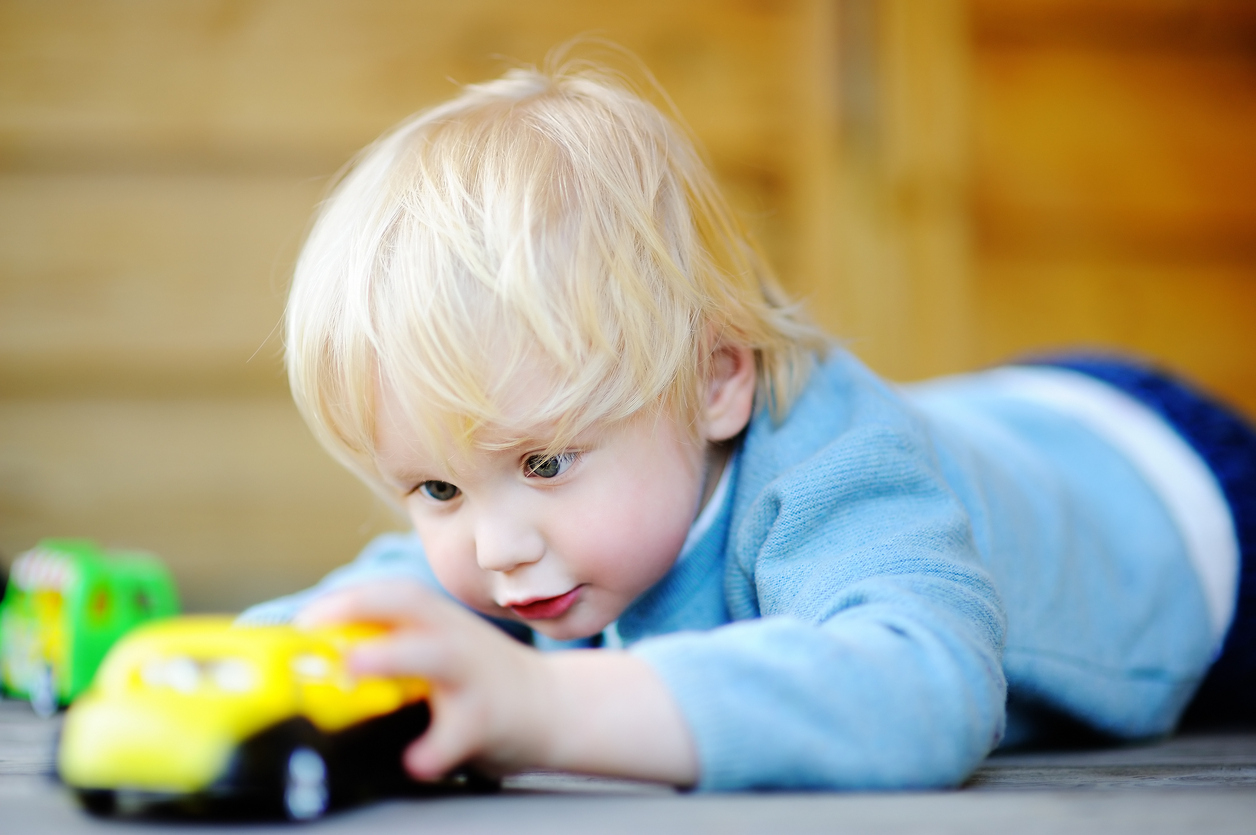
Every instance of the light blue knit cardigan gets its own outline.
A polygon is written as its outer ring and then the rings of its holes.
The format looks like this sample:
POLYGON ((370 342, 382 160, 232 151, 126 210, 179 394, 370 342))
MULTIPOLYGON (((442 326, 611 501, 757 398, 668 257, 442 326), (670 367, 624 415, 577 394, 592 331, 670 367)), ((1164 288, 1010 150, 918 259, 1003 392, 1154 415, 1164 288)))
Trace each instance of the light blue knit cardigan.
MULTIPOLYGON (((732 489, 714 524, 661 581, 622 614, 617 630, 627 646, 654 666, 675 696, 694 736, 701 763, 701 790, 778 788, 871 789, 937 787, 959 784, 1001 739, 1024 742, 1042 730, 1035 717, 1061 712, 1107 734, 1130 739, 1169 732, 1211 659, 1213 645, 1204 598, 1179 535, 1162 503, 1128 462, 1085 427, 1039 406, 1001 396, 977 376, 930 393, 888 387, 845 352, 835 351, 779 426, 761 411, 751 422, 737 457, 732 489)), ((284 620, 313 595, 362 580, 401 574, 435 584, 415 536, 395 535, 376 540, 358 560, 307 591, 246 612, 254 620, 284 620)))

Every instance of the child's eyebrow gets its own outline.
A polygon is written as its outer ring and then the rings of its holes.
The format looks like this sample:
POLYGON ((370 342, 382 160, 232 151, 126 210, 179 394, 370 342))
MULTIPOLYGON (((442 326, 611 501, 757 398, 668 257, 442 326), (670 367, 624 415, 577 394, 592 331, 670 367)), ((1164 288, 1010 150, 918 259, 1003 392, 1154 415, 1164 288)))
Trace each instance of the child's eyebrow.
POLYGON ((390 467, 382 460, 377 458, 375 464, 377 471, 387 484, 400 488, 408 488, 427 480, 446 480, 453 476, 448 467, 440 467, 437 462, 425 460, 405 461, 400 462, 394 467, 390 467))
MULTIPOLYGON (((556 429, 544 425, 522 430, 503 431, 494 436, 476 438, 475 447, 492 452, 519 453, 529 453, 550 448, 554 443, 558 434, 556 429)), ((587 442, 584 438, 567 439, 561 447, 580 446, 587 442)))
POLYGON ((407 473, 396 473, 388 471, 382 468, 377 468, 383 481, 389 486, 395 489, 406 491, 410 490, 417 485, 428 479, 422 477, 416 474, 407 473))

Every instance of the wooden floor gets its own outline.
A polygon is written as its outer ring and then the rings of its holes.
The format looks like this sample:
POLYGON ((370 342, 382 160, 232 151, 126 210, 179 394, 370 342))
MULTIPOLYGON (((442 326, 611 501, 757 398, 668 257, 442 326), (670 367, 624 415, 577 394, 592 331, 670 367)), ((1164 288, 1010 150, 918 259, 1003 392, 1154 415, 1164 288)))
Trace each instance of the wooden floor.
MULTIPOLYGON (((1256 734, 1183 736, 1154 745, 1092 751, 994 757, 960 791, 884 794, 787 794, 683 795, 657 786, 550 774, 531 774, 512 779, 500 795, 388 801, 339 813, 300 831, 323 833, 509 833, 513 835, 562 835, 566 833, 830 833, 953 833, 969 835, 1020 833, 1249 833, 1256 830, 1256 734)), ((83 814, 49 775, 57 720, 38 720, 24 703, 0 702, 0 833, 165 832, 199 833, 216 831, 220 827, 139 819, 96 821, 83 814)), ((293 830, 282 824, 236 824, 229 827, 232 832, 293 830)))

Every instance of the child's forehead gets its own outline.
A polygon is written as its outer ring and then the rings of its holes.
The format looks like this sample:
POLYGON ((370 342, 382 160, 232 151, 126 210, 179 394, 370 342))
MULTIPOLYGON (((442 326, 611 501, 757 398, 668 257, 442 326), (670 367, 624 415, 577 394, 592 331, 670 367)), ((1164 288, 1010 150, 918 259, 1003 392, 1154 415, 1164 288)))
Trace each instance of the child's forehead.
MULTIPOLYGON (((398 395, 391 388, 379 387, 375 432, 377 457, 447 466, 471 462, 487 454, 504 451, 547 449, 560 442, 591 443, 608 427, 595 426, 581 427, 574 433, 569 432, 562 417, 529 419, 530 410, 522 407, 512 413, 519 418, 482 423, 469 415, 441 410, 425 409, 419 404, 398 395)), ((502 411, 509 416, 512 412, 507 405, 502 411)))
POLYGON ((403 337, 379 353, 372 378, 378 423, 416 435, 428 448, 464 447, 499 448, 537 442, 547 442, 574 428, 587 426, 585 405, 598 397, 586 369, 574 357, 558 358, 534 336, 497 321, 484 328, 471 345, 459 344, 441 352, 442 356, 413 356, 411 341, 403 337))

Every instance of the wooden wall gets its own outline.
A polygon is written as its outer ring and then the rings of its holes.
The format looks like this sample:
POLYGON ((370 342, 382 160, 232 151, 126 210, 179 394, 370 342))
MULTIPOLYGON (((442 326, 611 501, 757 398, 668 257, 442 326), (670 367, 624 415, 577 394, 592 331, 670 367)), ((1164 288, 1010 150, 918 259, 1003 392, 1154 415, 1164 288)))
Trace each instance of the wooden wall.
POLYGON ((1256 416, 1256 202, 1256 7, 1245 0, 991 0, 920 3, 913 0, 841 0, 842 123, 836 189, 839 215, 836 282, 822 277, 832 303, 819 310, 877 369, 903 380, 1027 355, 1075 347, 1134 352, 1181 372, 1256 416))
POLYGON ((190 607, 232 609, 307 584, 349 557, 375 531, 400 525, 316 447, 288 400, 275 333, 290 267, 312 209, 328 178, 354 151, 410 112, 456 93, 458 83, 493 77, 509 66, 503 57, 539 63, 551 47, 578 33, 595 31, 636 51, 655 72, 707 146, 717 169, 788 275, 819 273, 825 201, 807 167, 833 124, 829 43, 836 29, 826 3, 741 0, 714 3, 467 0, 459 3, 374 0, 92 0, 88 2, 0 1, 0 550, 8 559, 43 535, 88 535, 110 544, 149 547, 171 562, 190 607))
POLYGON ((656 74, 708 149, 714 167, 792 287, 822 322, 883 373, 900 380, 968 368, 1040 347, 1080 342, 1131 347, 1182 368, 1256 413, 1256 372, 1250 323, 1256 311, 1252 144, 1256 137, 1255 18, 1243 2, 1027 0, 636 0, 463 0, 0 0, 0 563, 48 535, 82 535, 157 551, 172 564, 191 609, 232 609, 308 583, 352 554, 372 533, 401 524, 318 450, 287 399, 276 336, 290 264, 326 179, 359 147, 407 114, 507 67, 503 56, 530 63, 575 33, 595 32, 635 50, 656 74))
POLYGON ((1239 0, 1018 0, 978 0, 972 6, 973 106, 972 228, 975 254, 974 288, 978 341, 975 359, 990 362, 1028 349, 1081 343, 1129 348, 1160 359, 1256 415, 1256 79, 1256 4, 1239 0))

